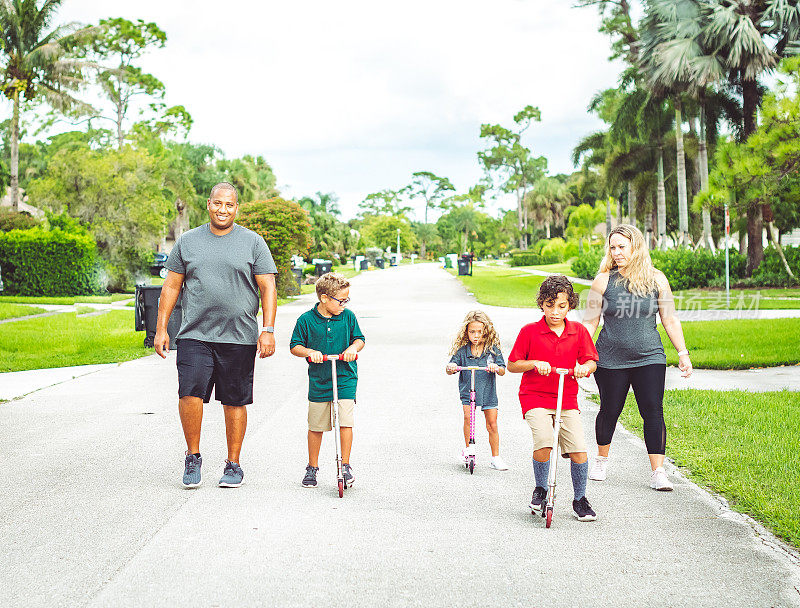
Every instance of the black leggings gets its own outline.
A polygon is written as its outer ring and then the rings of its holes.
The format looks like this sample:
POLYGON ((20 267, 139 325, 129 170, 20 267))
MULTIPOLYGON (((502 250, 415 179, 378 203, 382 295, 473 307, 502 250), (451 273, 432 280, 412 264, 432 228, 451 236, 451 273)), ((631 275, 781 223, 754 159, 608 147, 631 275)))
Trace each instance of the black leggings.
POLYGON ((629 388, 632 386, 640 414, 644 422, 644 438, 648 454, 665 454, 666 430, 663 414, 663 402, 666 364, 652 364, 639 367, 620 369, 597 368, 594 375, 598 386, 601 405, 595 422, 597 445, 607 445, 611 443, 617 421, 623 409, 629 388))

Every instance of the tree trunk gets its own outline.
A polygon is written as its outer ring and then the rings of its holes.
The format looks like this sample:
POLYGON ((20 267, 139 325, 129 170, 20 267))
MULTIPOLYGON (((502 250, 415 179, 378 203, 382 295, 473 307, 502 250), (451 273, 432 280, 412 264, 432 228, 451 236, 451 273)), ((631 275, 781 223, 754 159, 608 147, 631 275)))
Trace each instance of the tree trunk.
POLYGON ((612 229, 611 222, 611 198, 609 195, 606 200, 606 238, 608 238, 612 229))
POLYGON ((522 251, 526 249, 525 242, 525 235, 523 229, 523 216, 522 201, 519 190, 516 191, 517 201, 517 218, 518 220, 517 225, 519 232, 519 247, 522 251))
MULTIPOLYGON (((700 192, 707 192, 709 179, 708 160, 706 119, 705 106, 701 104, 700 111, 700 116, 698 152, 700 187, 700 192)), ((710 210, 704 205, 702 211, 703 233, 701 241, 713 254, 715 251, 715 246, 712 233, 710 210)))
POLYGON ((117 106, 117 118, 116 123, 117 129, 118 149, 122 149, 123 145, 123 116, 123 108, 121 102, 117 106))
POLYGON ((666 207, 665 194, 664 175, 663 152, 663 146, 659 145, 658 152, 658 172, 657 195, 657 243, 660 249, 666 250, 666 207))
POLYGON ((546 232, 546 238, 549 240, 551 237, 551 231, 550 224, 548 223, 545 224, 546 232))
POLYGON ((13 95, 13 109, 11 129, 11 148, 10 171, 10 181, 12 210, 18 213, 20 200, 19 191, 19 130, 20 112, 19 108, 20 102, 19 98, 20 94, 19 89, 15 87, 13 95))
MULTIPOLYGON (((748 238, 746 275, 751 276, 758 267, 763 259, 763 249, 762 236, 763 226, 762 215, 763 211, 758 204, 758 208, 747 208, 747 232, 748 238)), ((758 86, 756 80, 742 80, 743 116, 744 140, 754 133, 757 127, 758 93, 758 86)))
POLYGON ((688 204, 684 144, 682 126, 682 108, 680 100, 678 98, 675 103, 676 130, 677 168, 678 211, 679 212, 678 229, 679 235, 678 239, 680 244, 684 245, 688 243, 688 204))
POLYGON ((628 209, 629 223, 635 227, 637 223, 636 210, 637 203, 636 196, 636 192, 632 182, 628 182, 628 209))
POLYGON ((746 268, 746 276, 750 277, 759 266, 764 257, 762 236, 763 230, 762 207, 759 203, 748 207, 747 212, 747 254, 748 258, 746 268))
POLYGON ((777 232, 772 221, 767 222, 768 229, 767 232, 768 237, 777 251, 779 256, 788 275, 791 279, 796 280, 795 276, 785 257, 783 250, 780 244, 777 232))
POLYGON ((424 239, 422 239, 420 245, 420 257, 423 262, 426 258, 426 244, 424 239))

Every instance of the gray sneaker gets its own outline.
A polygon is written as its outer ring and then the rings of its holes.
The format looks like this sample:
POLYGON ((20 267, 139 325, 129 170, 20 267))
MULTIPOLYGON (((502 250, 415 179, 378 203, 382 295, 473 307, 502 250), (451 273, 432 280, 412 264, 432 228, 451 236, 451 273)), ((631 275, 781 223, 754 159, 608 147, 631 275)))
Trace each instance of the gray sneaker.
POLYGON ((317 486, 317 482, 316 475, 319 469, 318 467, 313 467, 309 464, 306 468, 306 473, 302 481, 302 486, 312 488, 317 486))
POLYGON ((342 464, 344 483, 345 487, 350 488, 353 484, 355 479, 352 470, 351 465, 347 463, 342 464))
POLYGON ((190 489, 199 487, 202 482, 201 471, 202 459, 199 453, 196 455, 187 453, 185 457, 185 469, 182 480, 184 488, 190 489))
POLYGON ((243 481, 243 471, 239 464, 226 460, 223 475, 219 482, 219 487, 228 487, 233 488, 241 486, 243 481))

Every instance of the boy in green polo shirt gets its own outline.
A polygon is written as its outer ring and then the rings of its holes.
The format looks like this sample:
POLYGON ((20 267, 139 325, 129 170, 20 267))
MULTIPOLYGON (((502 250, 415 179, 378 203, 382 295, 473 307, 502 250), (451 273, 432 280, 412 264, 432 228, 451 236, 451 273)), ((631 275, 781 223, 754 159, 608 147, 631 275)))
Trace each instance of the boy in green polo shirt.
POLYGON ((354 313, 344 307, 349 300, 349 281, 339 273, 326 273, 316 281, 316 291, 319 303, 298 318, 290 342, 290 352, 296 356, 311 359, 312 363, 308 367, 309 384, 308 441, 309 459, 302 485, 308 487, 317 487, 318 458, 324 431, 331 430, 332 385, 331 368, 330 364, 322 365, 324 355, 343 354, 343 361, 337 363, 337 383, 340 408, 339 413, 343 474, 346 486, 350 487, 355 479, 349 462, 353 436, 353 416, 357 384, 357 371, 356 354, 365 346, 364 338, 354 313))

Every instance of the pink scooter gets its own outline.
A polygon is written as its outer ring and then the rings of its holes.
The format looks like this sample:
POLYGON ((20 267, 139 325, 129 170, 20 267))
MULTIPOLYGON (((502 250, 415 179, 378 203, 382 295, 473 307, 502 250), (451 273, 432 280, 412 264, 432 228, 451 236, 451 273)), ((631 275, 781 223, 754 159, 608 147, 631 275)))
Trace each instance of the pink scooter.
MULTIPOLYGON (((341 355, 323 355, 323 362, 330 361, 331 363, 333 397, 331 407, 331 424, 335 439, 336 462, 337 474, 338 495, 342 499, 344 491, 348 486, 344 482, 340 439, 339 413, 338 411, 339 407, 336 362, 343 359, 341 355)), ((312 362, 309 356, 307 361, 312 362)))
POLYGON ((488 371, 488 367, 472 366, 457 366, 455 371, 471 371, 470 409, 470 436, 467 457, 465 462, 465 466, 473 475, 475 464, 475 412, 476 408, 475 371, 488 371))

